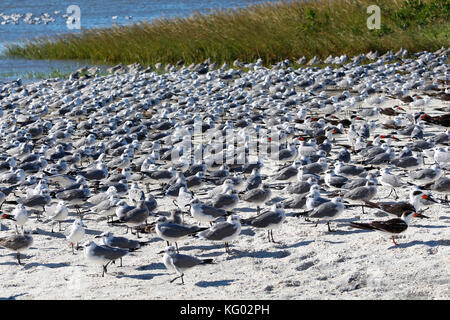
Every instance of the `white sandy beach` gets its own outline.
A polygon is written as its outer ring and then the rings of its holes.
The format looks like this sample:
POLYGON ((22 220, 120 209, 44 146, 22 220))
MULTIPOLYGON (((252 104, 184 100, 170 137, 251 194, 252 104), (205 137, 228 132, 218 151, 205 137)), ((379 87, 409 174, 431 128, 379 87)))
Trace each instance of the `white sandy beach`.
MULTIPOLYGON (((300 210, 286 210, 287 217, 281 227, 273 231, 274 239, 281 244, 268 243, 266 231, 244 226, 238 238, 231 243, 232 254, 226 254, 223 243, 189 238, 177 242, 181 253, 214 259, 215 264, 201 265, 185 272, 183 286, 179 280, 169 283, 175 274, 165 269, 160 252, 167 244, 155 234, 141 234, 140 241, 151 241, 148 245, 123 257, 123 268, 111 263, 105 276, 101 276, 101 266, 88 263, 81 250, 73 254, 63 232, 51 232, 51 223, 44 217, 44 223, 36 221, 36 216, 32 215, 24 227, 34 238, 34 244, 22 254, 23 265, 18 265, 14 252, 0 249, 0 298, 25 300, 98 299, 124 300, 131 299, 192 299, 197 300, 256 299, 291 300, 326 299, 450 299, 450 206, 436 203, 423 212, 429 219, 414 219, 407 231, 398 237, 396 247, 388 235, 351 228, 347 223, 354 221, 366 222, 392 218, 376 209, 366 208, 366 215, 362 214, 360 207, 349 208, 330 225, 338 232, 328 232, 325 223, 310 222, 290 215, 300 210)), ((97 221, 95 214, 87 214, 83 220, 87 230, 84 240, 90 240, 104 231, 111 231, 116 235, 123 235, 126 228, 108 225, 105 220, 97 221)), ((158 204, 155 213, 166 214, 175 207, 171 200, 155 194, 158 204)), ((256 214, 256 209, 241 201, 234 212, 245 218, 256 214)), ((12 221, 2 220, 1 236, 15 234, 15 229, 12 221)), ((379 185, 377 195, 372 201, 386 201, 390 188, 379 185)), ((401 201, 408 199, 411 185, 397 189, 401 201)), ((277 167, 266 161, 261 173, 271 176, 277 167)), ((449 105, 433 98, 424 110, 431 110, 435 107, 449 105)), ((62 224, 63 229, 69 227, 76 216, 75 210, 71 209, 69 219, 62 224)), ((386 99, 381 108, 396 105, 405 105, 398 100, 386 99)), ((272 197, 289 198, 283 191, 274 190, 272 197)), ((408 139, 399 137, 401 141, 392 141, 393 146, 404 145, 408 139)), ((10 212, 14 206, 5 203, 1 212, 10 212)), ((192 217, 184 215, 185 223, 196 223, 192 217)), ((335 159, 337 149, 333 149, 327 160, 335 159)), ((429 127, 425 127, 425 134, 435 134, 429 127)), ((346 144, 346 137, 342 136, 336 140, 346 144)), ((375 133, 390 133, 377 127, 375 133)), ((392 173, 404 175, 404 171, 396 169, 392 173)), ((425 156, 425 163, 432 164, 433 160, 425 156)), ((378 120, 382 122, 389 117, 382 115, 378 120)), ((405 108, 411 113, 420 109, 405 108)), ((139 182, 144 191, 146 186, 139 182)), ((150 217, 149 223, 157 218, 150 217)), ((441 193, 437 198, 445 198, 441 193)), ((135 239, 129 232, 128 237, 135 239)), ((359 157, 352 155, 352 160, 359 157)))

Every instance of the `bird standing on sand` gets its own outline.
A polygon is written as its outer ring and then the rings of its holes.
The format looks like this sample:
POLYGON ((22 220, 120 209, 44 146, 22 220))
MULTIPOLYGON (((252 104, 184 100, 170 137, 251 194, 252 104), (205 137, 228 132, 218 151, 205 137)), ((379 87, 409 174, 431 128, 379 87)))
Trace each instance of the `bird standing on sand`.
POLYGON ((246 219, 242 219, 242 224, 247 224, 254 227, 267 229, 268 233, 268 238, 269 242, 276 243, 273 238, 273 229, 280 227, 286 218, 284 210, 280 208, 279 209, 275 203, 271 208, 271 209, 256 216, 251 218, 246 219))
POLYGON ((417 216, 418 213, 411 211, 407 211, 402 214, 400 218, 395 218, 385 221, 375 221, 368 223, 363 223, 351 222, 350 225, 352 227, 372 231, 376 231, 391 234, 393 243, 397 246, 398 244, 395 242, 394 235, 399 234, 407 230, 409 224, 412 218, 417 216))
POLYGON ((77 218, 69 228, 67 233, 66 238, 69 241, 69 245, 73 246, 72 247, 72 252, 74 255, 74 244, 76 244, 76 249, 78 249, 78 245, 85 235, 85 231, 84 226, 81 219, 77 218))
POLYGON ((33 243, 33 239, 31 235, 11 235, 13 236, 4 237, 0 238, 0 246, 13 251, 16 251, 16 255, 18 262, 19 266, 20 265, 22 264, 20 260, 20 252, 29 248, 33 243))
POLYGON ((227 253, 230 253, 229 242, 235 239, 241 233, 241 228, 240 217, 236 215, 232 214, 227 219, 227 221, 217 223, 208 229, 201 232, 195 235, 196 236, 201 239, 209 240, 214 241, 220 241, 225 243, 225 248, 227 253))
POLYGON ((101 264, 103 269, 102 270, 102 278, 107 271, 107 267, 111 262, 121 258, 131 252, 127 249, 115 248, 106 246, 102 246, 98 245, 93 241, 88 241, 83 244, 84 250, 84 254, 87 260, 96 264, 101 264))
POLYGON ((178 276, 171 280, 170 281, 171 284, 174 281, 180 277, 184 285, 184 272, 189 269, 198 265, 209 264, 213 264, 213 259, 200 259, 196 257, 177 253, 173 246, 169 246, 158 254, 164 253, 163 262, 167 269, 171 270, 175 270, 178 276))

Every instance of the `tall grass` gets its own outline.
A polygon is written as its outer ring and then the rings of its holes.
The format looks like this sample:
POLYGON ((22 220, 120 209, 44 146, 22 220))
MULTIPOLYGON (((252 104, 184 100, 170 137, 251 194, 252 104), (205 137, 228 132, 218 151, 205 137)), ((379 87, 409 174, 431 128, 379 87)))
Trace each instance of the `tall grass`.
POLYGON ((241 61, 254 61, 260 57, 266 65, 285 59, 293 59, 303 56, 309 57, 347 54, 352 55, 375 50, 381 51, 396 50, 402 47, 412 52, 424 50, 434 50, 443 46, 450 47, 450 0, 313 0, 257 4, 246 8, 213 11, 209 14, 195 14, 186 18, 160 19, 150 22, 142 22, 127 26, 117 26, 99 29, 85 29, 79 34, 65 34, 50 38, 38 38, 23 45, 8 45, 7 54, 12 56, 36 59, 76 59, 89 60, 94 63, 123 64, 138 62, 144 65, 154 64, 158 62, 174 64, 182 58, 187 64, 201 62, 208 58, 218 63, 231 62, 237 59, 241 61), (369 15, 366 11, 368 6, 375 4, 381 8, 381 29, 369 30, 365 24, 369 15))

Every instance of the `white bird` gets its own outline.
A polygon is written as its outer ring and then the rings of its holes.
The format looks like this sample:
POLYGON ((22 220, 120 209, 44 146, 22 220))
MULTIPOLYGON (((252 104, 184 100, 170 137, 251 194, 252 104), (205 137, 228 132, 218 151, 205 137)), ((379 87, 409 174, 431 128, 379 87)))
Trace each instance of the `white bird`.
POLYGON ((132 203, 136 205, 139 201, 145 198, 145 196, 143 190, 140 189, 138 183, 135 182, 128 191, 128 200, 132 203))
POLYGON ((18 230, 18 226, 21 226, 22 230, 22 234, 24 231, 24 225, 28 220, 28 213, 23 204, 18 204, 15 209, 10 213, 12 214, 2 214, 1 218, 4 219, 8 219, 14 221, 16 229, 17 234, 19 234, 18 230))
POLYGON ((73 246, 72 247, 72 252, 74 255, 74 244, 76 244, 76 249, 78 249, 78 245, 81 241, 85 235, 85 231, 84 226, 82 220, 78 218, 73 223, 69 228, 67 233, 66 238, 69 241, 69 245, 73 246))
POLYGON ((52 229, 51 231, 53 234, 53 228, 56 221, 59 225, 59 231, 61 231, 61 222, 67 219, 69 212, 67 206, 66 206, 64 201, 60 200, 55 204, 51 206, 45 206, 45 211, 44 211, 47 217, 53 221, 52 225, 52 229))

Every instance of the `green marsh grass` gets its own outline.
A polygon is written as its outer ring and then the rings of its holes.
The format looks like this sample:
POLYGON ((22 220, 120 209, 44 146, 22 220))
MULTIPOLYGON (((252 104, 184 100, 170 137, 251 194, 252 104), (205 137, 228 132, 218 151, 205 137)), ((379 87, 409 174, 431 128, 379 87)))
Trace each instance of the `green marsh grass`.
POLYGON ((245 8, 213 11, 209 14, 197 14, 184 18, 160 19, 149 22, 140 22, 132 25, 98 29, 86 29, 78 34, 65 34, 49 38, 37 38, 23 45, 8 45, 7 54, 11 56, 35 59, 67 59, 88 60, 92 63, 114 64, 119 63, 128 64, 138 62, 143 65, 153 65, 158 62, 173 64, 182 59, 188 64, 201 62, 209 58, 216 63, 232 62, 236 59, 243 61, 256 61, 259 57, 267 65, 286 59, 292 60, 304 56, 310 58, 317 55, 322 58, 345 54, 349 56, 376 50, 383 52, 404 48, 411 52, 426 50, 436 50, 443 46, 450 47, 450 0, 314 0, 302 1, 267 3, 250 6, 245 8), (381 30, 369 30, 365 24, 370 15, 366 12, 368 5, 378 5, 381 10, 381 30))

